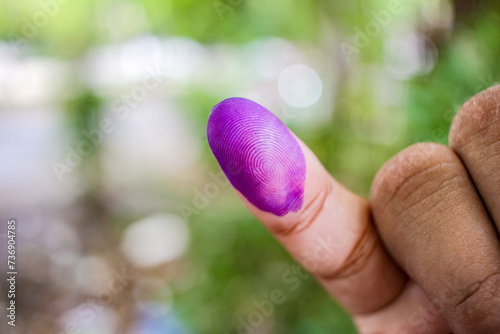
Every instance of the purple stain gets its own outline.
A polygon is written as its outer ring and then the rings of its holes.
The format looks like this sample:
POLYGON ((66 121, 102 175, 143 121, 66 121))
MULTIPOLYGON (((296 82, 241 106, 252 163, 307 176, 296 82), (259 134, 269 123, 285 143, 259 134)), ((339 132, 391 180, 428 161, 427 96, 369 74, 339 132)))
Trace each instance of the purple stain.
POLYGON ((231 184, 239 191, 254 205, 262 211, 270 212, 278 216, 283 216, 289 212, 296 212, 302 207, 306 168, 305 157, 298 143, 288 128, 274 115, 265 108, 250 100, 242 98, 229 98, 216 105, 212 110, 208 119, 207 132, 208 141, 212 151, 231 184))

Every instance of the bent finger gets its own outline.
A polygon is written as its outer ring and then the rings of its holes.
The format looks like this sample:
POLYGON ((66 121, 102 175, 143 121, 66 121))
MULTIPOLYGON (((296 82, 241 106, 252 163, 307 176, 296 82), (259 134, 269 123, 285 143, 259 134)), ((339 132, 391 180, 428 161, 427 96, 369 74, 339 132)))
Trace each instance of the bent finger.
POLYGON ((497 228, 500 229, 500 84, 488 89, 472 98, 464 104, 455 117, 450 130, 450 145, 460 157, 464 163, 488 210, 496 224, 497 228))
POLYGON ((491 221, 462 163, 452 150, 446 146, 430 143, 416 144, 405 150, 387 163, 378 174, 373 185, 371 198, 374 216, 382 239, 394 258, 421 287, 448 321, 454 333, 496 333, 500 327, 500 244, 491 221))

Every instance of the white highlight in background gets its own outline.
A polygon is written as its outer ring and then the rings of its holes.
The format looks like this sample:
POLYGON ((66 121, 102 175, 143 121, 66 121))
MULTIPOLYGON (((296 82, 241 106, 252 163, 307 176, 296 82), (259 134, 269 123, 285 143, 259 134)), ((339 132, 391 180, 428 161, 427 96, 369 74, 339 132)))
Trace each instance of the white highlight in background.
POLYGON ((144 268, 151 267, 176 259, 186 252, 188 244, 188 227, 184 220, 175 215, 167 214, 160 214, 147 217, 132 224, 125 232, 121 246, 121 250, 125 255, 135 266, 144 268))
POLYGON ((278 87, 279 93, 282 99, 291 106, 301 108, 307 107, 318 101, 322 93, 322 83, 318 74, 311 68, 305 65, 297 64, 285 68, 280 74, 278 80, 278 87))

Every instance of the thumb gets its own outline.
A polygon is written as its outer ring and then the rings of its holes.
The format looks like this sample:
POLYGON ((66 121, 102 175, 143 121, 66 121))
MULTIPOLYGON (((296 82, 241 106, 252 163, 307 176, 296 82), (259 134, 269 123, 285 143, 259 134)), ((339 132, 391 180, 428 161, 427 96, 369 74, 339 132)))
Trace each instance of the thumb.
POLYGON ((277 117, 255 102, 242 98, 231 98, 221 102, 213 108, 208 121, 207 136, 210 147, 229 180, 247 207, 274 235, 304 267, 313 273, 326 289, 341 302, 345 308, 353 314, 366 314, 378 309, 395 299, 403 288, 406 278, 385 252, 372 225, 367 201, 347 190, 332 178, 314 155, 277 117))

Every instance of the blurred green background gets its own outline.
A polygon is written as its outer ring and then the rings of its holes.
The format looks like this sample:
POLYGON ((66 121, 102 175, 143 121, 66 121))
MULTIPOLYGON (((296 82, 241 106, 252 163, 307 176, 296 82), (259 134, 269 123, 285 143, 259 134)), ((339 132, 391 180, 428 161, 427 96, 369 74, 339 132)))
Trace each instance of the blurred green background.
POLYGON ((207 145, 205 127, 210 108, 223 99, 234 96, 248 97, 266 106, 286 123, 316 154, 328 170, 344 185, 366 197, 375 173, 385 161, 401 149, 416 142, 432 141, 446 144, 449 125, 460 105, 474 94, 496 83, 500 77, 500 3, 496 1, 399 0, 348 1, 180 0, 5 0, 0 3, 0 190, 4 194, 0 205, 2 222, 13 217, 18 220, 19 265, 18 326, 1 330, 9 333, 356 333, 349 316, 309 277, 296 268, 292 259, 239 201, 232 189, 218 179, 220 170, 207 145), (259 308, 276 288, 284 292, 286 300, 266 314, 259 308))

